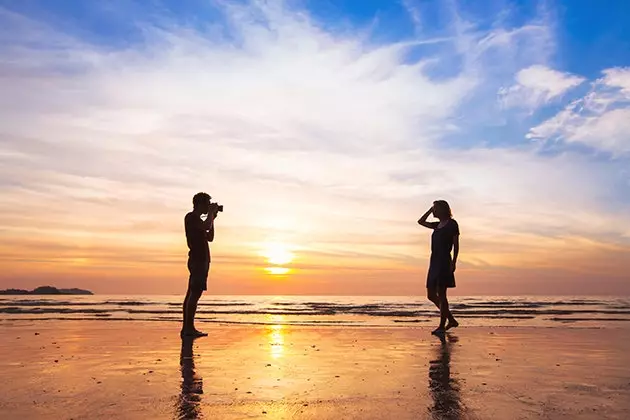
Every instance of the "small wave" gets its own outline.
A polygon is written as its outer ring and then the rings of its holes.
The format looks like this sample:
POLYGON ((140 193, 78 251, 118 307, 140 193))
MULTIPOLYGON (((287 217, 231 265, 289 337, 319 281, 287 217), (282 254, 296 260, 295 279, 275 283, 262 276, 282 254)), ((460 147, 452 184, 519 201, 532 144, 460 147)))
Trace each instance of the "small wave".
POLYGON ((464 314, 489 315, 514 314, 550 315, 561 315, 584 314, 603 314, 626 315, 630 314, 630 311, 626 310, 617 311, 602 309, 576 309, 572 310, 550 309, 541 310, 527 309, 503 309, 499 310, 471 310, 461 311, 457 313, 464 314))
MULTIPOLYGON (((328 315, 334 315, 335 313, 324 311, 308 311, 297 313, 293 311, 275 310, 242 310, 238 311, 230 310, 216 310, 198 309, 196 313, 199 314, 212 314, 235 315, 294 315, 305 316, 328 315)), ((128 309, 124 312, 135 314, 171 314, 180 313, 182 310, 150 310, 128 309)))
POLYGON ((470 318, 485 319, 483 318, 492 319, 534 319, 538 317, 532 315, 487 315, 469 314, 465 314, 459 313, 456 318, 470 318))
MULTIPOLYGON (((599 306, 612 307, 610 303, 599 301, 591 301, 582 300, 578 301, 553 301, 545 302, 499 301, 493 301, 474 303, 452 303, 451 307, 455 309, 478 308, 495 308, 499 307, 510 308, 539 308, 563 306, 599 306)), ((628 309, 629 305, 618 305, 617 309, 628 309)))
MULTIPOLYGON (((254 303, 234 302, 199 302, 198 306, 201 307, 207 306, 212 307, 231 307, 252 306, 256 305, 254 303)), ((174 306, 181 307, 181 303, 168 303, 169 306, 174 306)))
POLYGON ((46 300, 10 300, 8 301, 0 302, 0 307, 7 306, 14 306, 18 305, 23 306, 98 306, 103 305, 103 302, 72 302, 68 301, 46 300))
MULTIPOLYGON (((149 306, 154 305, 159 306, 163 305, 181 307, 181 302, 176 303, 172 302, 149 301, 135 301, 113 300, 83 302, 77 301, 41 300, 13 300, 0 301, 0 307, 12 306, 55 306, 70 307, 77 306, 81 307, 86 306, 102 306, 106 305, 125 306, 149 306)), ((251 306, 255 303, 233 302, 199 302, 199 307, 208 306, 226 307, 233 306, 237 307, 244 306, 251 306)))
POLYGON ((422 319, 406 320, 402 320, 394 319, 393 322, 398 323, 419 323, 428 322, 432 322, 431 320, 427 319, 422 319))
MULTIPOLYGON (((399 317, 408 318, 430 316, 436 315, 436 309, 418 310, 395 310, 373 307, 357 306, 352 308, 336 309, 322 307, 315 309, 284 308, 240 309, 220 309, 200 308, 196 313, 203 314, 234 315, 272 315, 307 316, 359 315, 373 317, 399 317)), ((518 316, 523 316, 528 318, 545 315, 565 316, 580 315, 614 315, 619 316, 630 315, 629 310, 583 309, 570 310, 552 309, 539 310, 531 309, 496 309, 494 310, 461 310, 457 312, 458 316, 476 317, 511 318, 518 316)), ((161 309, 157 308, 88 308, 66 307, 29 307, 11 306, 9 307, 0 307, 0 313, 13 314, 26 314, 57 313, 61 314, 76 313, 106 313, 125 312, 131 314, 159 315, 164 314, 179 314, 182 310, 174 308, 161 309)), ((604 319, 601 317, 594 317, 594 319, 604 319)))
POLYGON ((622 321, 620 322, 626 321, 626 322, 630 321, 630 318, 605 317, 590 318, 570 317, 572 318, 556 317, 546 318, 551 321, 564 322, 578 322, 593 321, 597 322, 606 321, 622 321))
POLYGON ((156 304, 155 302, 147 301, 124 301, 108 300, 103 302, 103 304, 108 305, 130 306, 137 306, 152 305, 156 304))
MULTIPOLYGON (((102 303, 105 304, 123 306, 136 306, 157 305, 161 305, 173 307, 181 307, 182 303, 180 302, 170 302, 148 301, 120 301, 109 300, 102 303)), ((223 302, 203 301, 198 303, 198 307, 202 307, 206 306, 213 307, 215 306, 220 307, 228 307, 233 306, 237 307, 242 306, 250 306, 254 305, 253 303, 237 302, 223 302)))
POLYGON ((42 314, 46 313, 49 314, 70 314, 74 313, 81 314, 98 314, 109 313, 112 311, 105 309, 84 309, 62 308, 33 308, 25 309, 17 307, 8 307, 6 308, 0 308, 0 313, 13 314, 42 314))

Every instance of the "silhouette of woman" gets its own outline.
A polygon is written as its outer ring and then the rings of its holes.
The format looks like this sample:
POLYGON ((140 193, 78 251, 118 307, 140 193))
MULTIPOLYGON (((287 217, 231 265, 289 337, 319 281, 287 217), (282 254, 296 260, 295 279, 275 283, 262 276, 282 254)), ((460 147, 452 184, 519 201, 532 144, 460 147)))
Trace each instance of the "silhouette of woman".
POLYGON ((450 311, 447 296, 447 289, 456 287, 454 273, 456 269, 456 263, 459 251, 459 229, 458 224, 452 217, 452 213, 449 204, 443 200, 437 200, 429 210, 418 220, 419 224, 433 230, 431 238, 431 256, 426 285, 428 299, 440 309, 440 325, 431 333, 440 334, 451 328, 458 327, 458 323, 450 311), (427 217, 433 214, 440 222, 427 222, 427 217), (451 258, 451 250, 453 250, 453 255, 451 258))

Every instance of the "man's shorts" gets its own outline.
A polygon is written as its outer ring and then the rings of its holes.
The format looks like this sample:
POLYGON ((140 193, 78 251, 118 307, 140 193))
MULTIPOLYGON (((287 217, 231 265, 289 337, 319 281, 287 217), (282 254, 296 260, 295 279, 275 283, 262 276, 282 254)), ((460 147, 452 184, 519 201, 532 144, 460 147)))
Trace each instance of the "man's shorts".
POLYGON ((207 280, 209 271, 210 263, 208 260, 194 260, 188 259, 188 269, 190 274, 189 279, 189 289, 202 291, 207 290, 207 280))

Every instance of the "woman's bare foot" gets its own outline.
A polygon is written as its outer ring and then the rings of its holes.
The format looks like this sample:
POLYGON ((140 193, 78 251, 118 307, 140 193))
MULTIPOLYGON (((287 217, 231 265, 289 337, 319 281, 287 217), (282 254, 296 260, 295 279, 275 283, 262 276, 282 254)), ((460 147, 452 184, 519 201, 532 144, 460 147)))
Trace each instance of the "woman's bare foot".
POLYGON ((445 333, 445 328, 440 326, 431 332, 431 334, 436 335, 441 335, 445 333))
POLYGON ((453 318, 453 322, 449 321, 445 328, 445 330, 449 330, 449 329, 458 327, 459 325, 459 323, 455 320, 453 318))

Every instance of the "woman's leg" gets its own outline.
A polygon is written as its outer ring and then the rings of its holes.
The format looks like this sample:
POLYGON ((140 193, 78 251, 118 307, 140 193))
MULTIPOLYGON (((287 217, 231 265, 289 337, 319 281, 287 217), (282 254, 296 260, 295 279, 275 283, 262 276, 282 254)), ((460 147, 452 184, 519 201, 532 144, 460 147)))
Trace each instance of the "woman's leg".
MULTIPOLYGON (((440 298, 437 289, 433 288, 428 288, 427 291, 427 298, 436 305, 437 308, 440 309, 440 298)), ((457 324, 457 322, 453 316, 451 312, 449 306, 448 314, 448 318, 449 324, 457 324)))
POLYGON ((446 306, 448 309, 448 315, 447 313, 448 322, 445 328, 446 330, 457 327, 459 324, 452 314, 450 310, 450 306, 447 300, 446 295, 446 290, 445 288, 444 294, 444 298, 446 301, 446 306))
POLYGON ((427 288, 427 298, 432 302, 439 308, 440 307, 438 295, 437 290, 436 288, 427 288))
POLYGON ((447 297, 447 288, 444 286, 440 288, 438 294, 439 301, 440 315, 440 322, 439 329, 445 329, 446 323, 452 316, 449 309, 449 305, 447 297))

